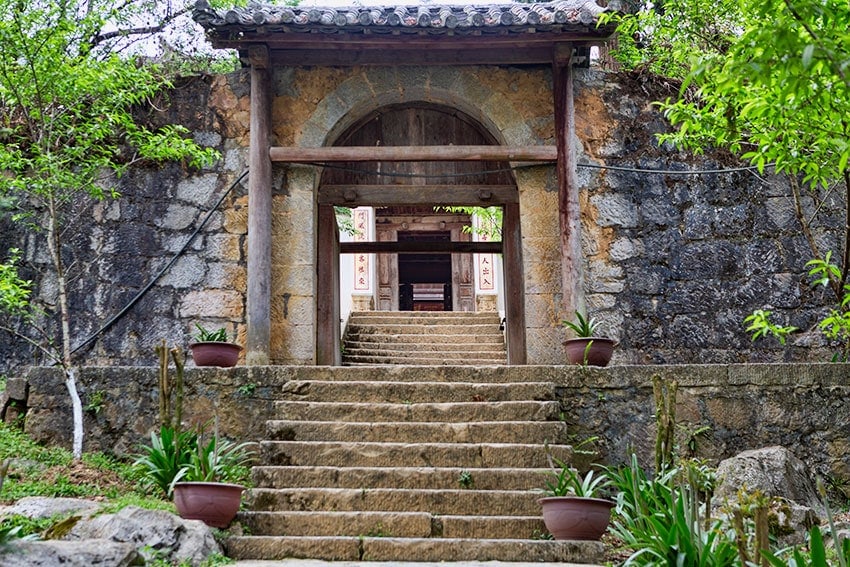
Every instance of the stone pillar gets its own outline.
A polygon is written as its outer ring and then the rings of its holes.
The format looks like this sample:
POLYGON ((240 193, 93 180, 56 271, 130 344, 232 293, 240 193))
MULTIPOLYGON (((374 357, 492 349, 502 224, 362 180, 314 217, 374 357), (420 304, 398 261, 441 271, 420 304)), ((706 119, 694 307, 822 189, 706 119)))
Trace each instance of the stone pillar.
POLYGON ((269 156, 271 111, 271 86, 268 50, 263 44, 250 47, 249 56, 251 67, 249 178, 248 228, 247 241, 247 327, 246 364, 251 365, 264 365, 269 363, 270 336, 271 231, 272 209, 272 168, 269 156))

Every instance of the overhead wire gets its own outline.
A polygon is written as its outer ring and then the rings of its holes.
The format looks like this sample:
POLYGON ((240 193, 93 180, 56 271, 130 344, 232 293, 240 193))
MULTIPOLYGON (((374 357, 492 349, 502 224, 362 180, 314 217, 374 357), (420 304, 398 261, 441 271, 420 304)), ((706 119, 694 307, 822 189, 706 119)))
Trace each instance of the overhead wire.
MULTIPOLYGON (((473 177, 482 175, 515 171, 546 166, 552 166, 550 162, 527 164, 469 172, 436 174, 399 172, 389 172, 346 166, 341 166, 334 163, 311 161, 289 162, 291 164, 312 166, 365 175, 374 175, 380 177, 449 179, 467 177, 473 177)), ((694 170, 672 170, 652 168, 642 168, 627 166, 619 166, 600 164, 578 163, 576 167, 583 168, 618 171, 624 172, 670 175, 692 175, 719 174, 741 172, 754 172, 759 170, 759 166, 748 166, 694 170)), ((766 164, 765 167, 772 167, 773 164, 766 164)))
MULTIPOLYGON (((93 342, 127 313, 156 283, 177 261, 194 241, 202 229, 235 187, 248 175, 249 171, 245 170, 230 186, 207 213, 181 248, 176 252, 168 263, 119 311, 88 337, 70 351, 74 354, 93 342)), ((311 162, 290 162, 294 164, 314 166, 360 174, 404 178, 431 178, 442 179, 472 177, 489 174, 516 171, 550 165, 550 163, 525 164, 514 166, 463 173, 423 174, 400 172, 384 172, 351 167, 322 162, 309 161, 311 162)), ((579 163, 577 168, 604 169, 625 172, 670 175, 693 175, 730 173, 748 171, 764 182, 754 171, 760 169, 756 166, 697 170, 670 170, 651 168, 647 169, 627 166, 620 166, 579 163)))
POLYGON ((97 330, 71 350, 72 355, 94 341, 128 312, 155 284, 177 261, 193 242, 202 229, 232 190, 249 174, 247 168, 230 186, 221 196, 204 217, 181 248, 175 253, 171 259, 123 308, 109 319, 97 330))

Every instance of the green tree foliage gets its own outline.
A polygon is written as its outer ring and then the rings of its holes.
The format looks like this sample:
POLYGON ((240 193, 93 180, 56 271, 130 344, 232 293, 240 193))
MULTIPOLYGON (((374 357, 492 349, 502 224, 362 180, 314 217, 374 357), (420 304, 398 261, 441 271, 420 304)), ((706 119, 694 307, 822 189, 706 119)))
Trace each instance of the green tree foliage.
MULTIPOLYGON (((62 248, 71 235, 66 234, 68 210, 84 202, 118 196, 113 182, 135 163, 180 160, 189 168, 209 164, 218 158, 214 150, 197 146, 182 127, 173 125, 154 130, 135 120, 133 109, 145 106, 153 97, 171 85, 161 68, 120 52, 130 40, 166 29, 177 13, 162 13, 155 24, 140 19, 151 2, 61 1, 32 3, 18 0, 0 0, 0 96, 0 199, 14 206, 14 219, 38 232, 50 258, 57 286, 56 309, 60 326, 55 334, 42 327, 39 348, 64 369, 75 417, 74 455, 82 454, 82 423, 80 402, 76 392, 71 345, 72 329, 67 282, 69 274, 62 248)), ((4 273, 12 284, 2 288, 1 306, 15 305, 17 310, 29 298, 17 291, 25 287, 17 274, 4 265, 4 273)))
MULTIPOLYGON (((621 18, 619 48, 614 54, 629 68, 642 68, 683 81, 679 98, 660 105, 677 130, 660 138, 698 153, 709 147, 724 147, 763 170, 770 167, 787 177, 800 225, 816 262, 829 263, 829 250, 823 250, 817 232, 824 203, 837 191, 843 194, 846 219, 850 219, 850 47, 850 4, 843 0, 750 0, 710 2, 706 0, 687 0, 683 2, 658 4, 621 18)), ((834 295, 839 315, 847 312, 848 303, 846 285, 850 268, 850 222, 844 222, 833 270, 824 270, 826 284, 834 295)), ((848 351, 847 335, 831 334, 848 351)))
POLYGON ((688 75, 694 58, 713 58, 726 52, 733 41, 740 26, 739 0, 684 0, 677 2, 661 2, 643 3, 624 17, 614 13, 602 14, 602 23, 618 20, 618 32, 616 48, 611 52, 626 70, 644 70, 663 77, 681 79, 688 75))
POLYGON ((11 248, 9 257, 4 263, 0 263, 0 310, 12 315, 25 316, 29 313, 29 298, 31 291, 31 282, 20 277, 17 268, 17 263, 20 257, 20 250, 11 248))

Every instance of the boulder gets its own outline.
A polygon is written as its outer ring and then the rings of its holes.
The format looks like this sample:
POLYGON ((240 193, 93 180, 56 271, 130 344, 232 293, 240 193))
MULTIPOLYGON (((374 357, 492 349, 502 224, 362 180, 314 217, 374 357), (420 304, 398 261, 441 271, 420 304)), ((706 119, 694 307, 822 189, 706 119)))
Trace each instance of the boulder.
POLYGON ((745 486, 748 492, 758 490, 766 495, 780 500, 780 504, 773 509, 781 543, 791 545, 805 543, 809 528, 825 517, 825 508, 818 496, 815 485, 805 464, 788 450, 778 446, 745 451, 736 456, 721 462, 717 470, 718 484, 715 491, 715 501, 719 504, 736 501, 739 489, 745 486))
POLYGON ((68 534, 67 539, 75 540, 98 539, 108 539, 113 541, 130 543, 149 559, 155 558, 164 559, 175 563, 186 561, 195 566, 214 553, 222 553, 222 549, 215 540, 210 529, 203 522, 195 520, 184 520, 166 511, 150 510, 129 506, 116 513, 98 516, 78 522, 68 534))
POLYGON ((814 483, 805 464, 788 450, 778 446, 746 451, 736 456, 721 462, 718 467, 717 474, 719 481, 715 494, 720 499, 734 499, 738 489, 744 486, 751 490, 759 490, 769 496, 781 497, 812 509, 820 515, 825 514, 825 509, 819 497, 814 483))
POLYGON ((78 515, 84 517, 92 515, 99 510, 100 504, 88 500, 72 498, 28 497, 23 497, 11 505, 0 507, 0 518, 16 515, 32 519, 41 519, 62 516, 78 515))
POLYGON ((117 567, 144 565, 145 561, 133 544, 104 540, 68 541, 49 540, 45 541, 33 541, 21 540, 12 542, 0 551, 0 563, 5 567, 53 567, 59 565, 66 567, 90 567, 94 565, 117 567))

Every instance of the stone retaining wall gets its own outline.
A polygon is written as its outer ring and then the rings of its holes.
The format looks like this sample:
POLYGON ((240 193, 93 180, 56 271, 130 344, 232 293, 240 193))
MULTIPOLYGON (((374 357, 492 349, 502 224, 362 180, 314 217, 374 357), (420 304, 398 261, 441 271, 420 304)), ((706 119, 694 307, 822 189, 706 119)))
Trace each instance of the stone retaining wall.
MULTIPOLYGON (((469 367, 324 368, 316 367, 263 367, 224 369, 186 369, 185 422, 203 422, 218 414, 221 433, 236 439, 256 441, 265 437, 265 420, 273 415, 274 403, 289 380, 326 380, 356 373, 359 380, 386 379, 413 381, 442 380, 482 382, 493 381, 547 382, 555 384, 574 445, 597 435, 598 460, 611 463, 624 461, 634 449, 643 463, 652 464, 655 431, 652 375, 679 382, 677 420, 684 431, 707 425, 708 431, 697 439, 697 453, 705 458, 722 459, 748 449, 777 445, 786 446, 823 476, 850 482, 850 404, 850 364, 760 364, 748 365, 621 366, 602 369, 556 366, 479 368, 469 367)), ((158 422, 157 369, 149 367, 83 368, 80 378, 83 404, 89 403, 97 391, 102 400, 99 411, 86 410, 86 451, 102 450, 119 454, 133 453, 158 422)), ((29 395, 26 430, 39 441, 69 446, 71 434, 70 406, 59 371, 34 367, 28 374, 29 395)))

